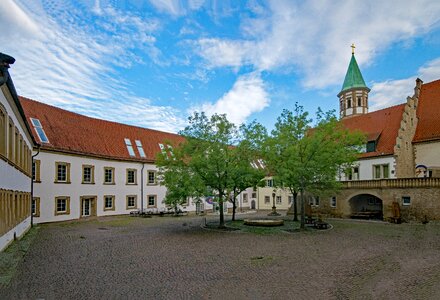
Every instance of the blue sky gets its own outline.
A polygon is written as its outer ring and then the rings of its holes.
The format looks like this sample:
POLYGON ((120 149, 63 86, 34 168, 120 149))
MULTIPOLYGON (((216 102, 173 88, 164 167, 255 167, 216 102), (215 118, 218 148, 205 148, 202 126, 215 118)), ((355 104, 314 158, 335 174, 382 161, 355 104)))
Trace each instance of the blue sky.
POLYGON ((187 118, 192 112, 202 110, 208 113, 227 113, 229 119, 237 124, 256 120, 271 128, 283 108, 292 109, 297 101, 313 114, 319 106, 325 110, 338 109, 337 94, 340 90, 351 55, 351 43, 356 45, 356 57, 367 84, 372 90, 370 94, 370 111, 404 102, 407 96, 412 95, 415 79, 419 77, 426 82, 440 79, 440 1, 314 1, 164 0, 61 1, 49 0, 1 0, 0 5, 0 28, 8 30, 0 38, 0 51, 15 57, 17 61, 10 70, 19 95, 94 117, 176 133, 185 126, 187 118))

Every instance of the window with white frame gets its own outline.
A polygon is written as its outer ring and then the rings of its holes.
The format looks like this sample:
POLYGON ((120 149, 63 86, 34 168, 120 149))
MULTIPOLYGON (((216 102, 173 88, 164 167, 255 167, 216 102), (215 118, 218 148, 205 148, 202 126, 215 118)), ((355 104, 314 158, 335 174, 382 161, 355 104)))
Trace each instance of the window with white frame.
POLYGON ((114 168, 110 167, 104 167, 104 184, 114 184, 114 168))
POLYGON ((70 214, 70 197, 62 196, 60 197, 56 197, 55 200, 55 215, 56 215, 70 214))
POLYGON ((407 196, 402 196, 402 205, 407 206, 411 205, 411 197, 407 196))
POLYGON ((104 198, 104 210, 115 210, 115 196, 113 195, 105 195, 104 198))
POLYGON ((148 179, 147 184, 150 185, 155 185, 156 183, 156 171, 150 170, 148 172, 147 181, 148 179))
POLYGON ((56 167, 55 182, 58 183, 70 183, 70 163, 62 162, 56 162, 56 167))
POLYGON ((155 195, 148 195, 147 198, 147 203, 148 207, 156 207, 156 202, 157 196, 155 195))
POLYGON ((126 201, 126 205, 127 209, 133 209, 137 207, 137 196, 135 195, 129 195, 128 197, 127 195, 126 201))
POLYGON ((381 164, 379 165, 373 165, 373 178, 376 179, 385 179, 389 178, 389 164, 381 164))
POLYGON ((136 169, 127 169, 126 172, 127 172, 126 176, 127 182, 127 184, 136 184, 136 169))
POLYGON ((276 196, 276 204, 282 204, 282 196, 276 196))
POLYGON ((146 158, 146 157, 142 144, 140 140, 135 140, 135 143, 137 147, 139 154, 141 158, 146 158))
POLYGON ((83 165, 82 168, 83 168, 82 179, 82 183, 85 184, 89 184, 94 183, 94 166, 90 165, 83 165))
POLYGON ((293 203, 293 195, 289 195, 288 198, 288 203, 289 205, 293 203))
POLYGON ((273 187, 273 179, 269 179, 267 180, 266 181, 266 187, 273 187))
POLYGON ((248 203, 248 195, 249 194, 245 193, 243 195, 243 203, 248 203))

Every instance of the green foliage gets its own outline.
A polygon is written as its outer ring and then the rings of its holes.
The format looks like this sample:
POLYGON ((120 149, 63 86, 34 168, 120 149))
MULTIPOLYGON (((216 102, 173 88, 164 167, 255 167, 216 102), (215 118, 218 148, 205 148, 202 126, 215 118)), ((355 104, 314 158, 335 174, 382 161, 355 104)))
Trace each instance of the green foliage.
MULTIPOLYGON (((287 187, 292 191, 319 193, 333 191, 339 188, 340 184, 337 179, 339 171, 346 168, 355 162, 359 154, 359 146, 364 143, 365 138, 360 132, 350 132, 338 121, 333 112, 324 113, 320 109, 317 113, 316 125, 312 128, 312 121, 300 105, 296 105, 294 112, 284 110, 276 123, 271 135, 266 141, 263 148, 266 161, 271 171, 274 175, 278 186, 287 187)), ((304 198, 301 204, 302 224, 304 221, 304 198)))

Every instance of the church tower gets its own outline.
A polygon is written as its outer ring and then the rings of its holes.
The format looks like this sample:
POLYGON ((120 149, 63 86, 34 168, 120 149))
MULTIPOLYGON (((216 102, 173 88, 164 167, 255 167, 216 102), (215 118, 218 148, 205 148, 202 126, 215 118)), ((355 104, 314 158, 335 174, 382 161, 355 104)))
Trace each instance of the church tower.
POLYGON ((355 47, 353 43, 352 48, 352 55, 342 88, 342 89, 338 95, 340 102, 340 117, 343 118, 349 117, 361 114, 365 114, 368 113, 368 94, 370 90, 366 85, 354 55, 354 49, 355 47))

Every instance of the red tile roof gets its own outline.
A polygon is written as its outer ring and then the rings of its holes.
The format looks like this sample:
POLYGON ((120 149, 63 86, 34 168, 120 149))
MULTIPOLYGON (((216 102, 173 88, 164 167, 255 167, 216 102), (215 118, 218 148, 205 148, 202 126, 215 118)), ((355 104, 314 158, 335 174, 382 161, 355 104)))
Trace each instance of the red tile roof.
POLYGON ((351 117, 342 120, 343 123, 347 128, 355 130, 357 129, 366 134, 368 141, 375 140, 377 141, 376 151, 374 152, 363 153, 361 156, 363 158, 395 154, 394 153, 394 148, 400 124, 404 110, 405 104, 401 104, 399 105, 361 115, 351 117))
POLYGON ((126 125, 85 116, 32 100, 23 97, 19 97, 27 119, 29 123, 36 141, 41 145, 41 149, 54 150, 63 152, 94 156, 113 159, 139 161, 154 161, 156 156, 161 150, 159 144, 167 141, 179 143, 185 139, 178 135, 149 129, 126 125), (39 119, 44 130, 49 140, 49 143, 41 143, 36 132, 32 125, 30 118, 34 118, 39 119), (141 158, 135 144, 135 140, 140 140, 147 158, 141 158), (134 149, 135 157, 129 155, 124 139, 129 138, 134 149))
POLYGON ((440 79, 432 82, 428 83, 422 85, 419 97, 417 112, 418 122, 416 132, 413 139, 413 142, 420 142, 436 140, 440 140, 440 79))

